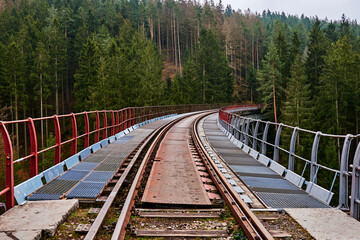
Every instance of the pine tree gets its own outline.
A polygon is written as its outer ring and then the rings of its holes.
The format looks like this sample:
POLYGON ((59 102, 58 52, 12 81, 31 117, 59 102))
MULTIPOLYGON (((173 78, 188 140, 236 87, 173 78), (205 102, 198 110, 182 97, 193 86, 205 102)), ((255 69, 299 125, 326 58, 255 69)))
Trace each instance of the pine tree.
POLYGON ((257 76, 260 86, 258 90, 261 97, 262 102, 264 105, 263 111, 266 111, 270 118, 276 122, 278 121, 279 113, 279 107, 281 104, 281 100, 283 96, 283 92, 284 90, 282 86, 282 75, 280 71, 282 65, 278 56, 277 51, 275 44, 272 41, 269 45, 269 50, 265 57, 266 58, 262 61, 263 69, 258 72, 257 76))
POLYGON ((63 90, 63 82, 65 78, 66 56, 65 54, 66 44, 65 40, 64 35, 61 29, 61 25, 58 19, 58 13, 56 8, 52 7, 49 10, 49 14, 47 30, 47 36, 49 40, 49 44, 51 60, 51 67, 53 71, 52 76, 52 82, 55 92, 55 110, 56 114, 59 114, 60 102, 59 96, 60 94, 60 90, 63 90))
POLYGON ((88 38, 86 43, 84 44, 79 60, 79 68, 77 72, 74 76, 75 80, 74 86, 75 90, 75 94, 77 102, 77 109, 80 111, 92 109, 94 107, 91 101, 91 94, 95 87, 98 80, 99 58, 99 48, 94 38, 88 38))
POLYGON ((174 87, 177 87, 177 85, 180 85, 183 96, 184 101, 188 104, 190 103, 194 104, 198 104, 202 102, 202 95, 200 94, 202 85, 200 81, 197 79, 198 67, 195 56, 193 56, 188 58, 184 66, 184 70, 182 79, 177 78, 178 82, 174 87))
POLYGON ((291 64, 293 64, 298 54, 301 54, 300 50, 300 46, 301 44, 299 36, 297 30, 294 30, 292 34, 291 43, 289 51, 289 60, 291 64))
POLYGON ((289 78, 290 73, 289 69, 290 71, 291 62, 289 58, 289 47, 287 43, 284 27, 284 26, 281 25, 275 37, 274 42, 277 50, 277 54, 281 63, 282 63, 280 70, 283 79, 282 84, 285 84, 281 87, 286 87, 286 83, 285 79, 289 78))
POLYGON ((197 78, 201 83, 202 103, 225 102, 231 102, 231 95, 233 90, 231 74, 231 70, 228 66, 228 61, 227 63, 226 57, 220 46, 216 36, 214 32, 203 29, 201 32, 200 38, 199 47, 196 54, 197 72, 197 78))
POLYGON ((298 126, 307 129, 311 128, 310 122, 311 114, 313 111, 311 107, 310 97, 310 85, 308 82, 305 70, 304 62, 300 55, 297 55, 292 66, 290 71, 291 75, 285 91, 286 100, 284 102, 281 111, 282 115, 281 120, 285 123, 292 126, 298 126))
POLYGON ((317 101, 318 120, 322 122, 319 127, 325 132, 330 132, 338 134, 343 134, 355 131, 352 117, 355 115, 355 107, 352 103, 356 102, 356 80, 358 77, 358 55, 352 49, 346 36, 344 38, 332 44, 324 59, 325 65, 323 72, 320 79, 319 93, 319 97, 317 101))
MULTIPOLYGON (((25 68, 25 57, 20 47, 13 36, 10 39, 10 43, 7 47, 6 56, 6 66, 5 64, 6 72, 6 77, 9 88, 7 89, 10 93, 10 105, 13 107, 12 116, 11 115, 12 120, 19 120, 19 114, 21 109, 25 107, 23 106, 24 102, 24 97, 26 97, 26 92, 24 92, 25 80, 26 69, 25 68)), ((16 124, 15 130, 16 138, 16 151, 19 158, 20 143, 19 128, 19 124, 16 124)))
POLYGON ((256 89, 258 89, 259 85, 258 81, 257 80, 257 73, 256 69, 252 66, 249 66, 249 68, 247 72, 248 73, 247 76, 247 99, 250 99, 251 102, 257 102, 257 96, 256 89))
POLYGON ((324 35, 323 31, 321 29, 321 23, 317 17, 309 34, 308 55, 306 63, 307 74, 310 82, 311 96, 313 99, 318 93, 317 86, 319 85, 319 81, 322 70, 324 66, 324 61, 323 57, 325 56, 327 46, 327 42, 324 35))
MULTIPOLYGON (((44 117, 44 106, 47 107, 47 100, 51 93, 50 86, 51 85, 50 78, 50 55, 43 42, 40 41, 37 46, 35 60, 35 70, 32 74, 32 77, 37 84, 35 87, 38 91, 37 98, 40 102, 40 117, 44 117)), ((44 121, 41 120, 40 126, 41 138, 41 147, 43 148, 45 147, 44 138, 44 121)))

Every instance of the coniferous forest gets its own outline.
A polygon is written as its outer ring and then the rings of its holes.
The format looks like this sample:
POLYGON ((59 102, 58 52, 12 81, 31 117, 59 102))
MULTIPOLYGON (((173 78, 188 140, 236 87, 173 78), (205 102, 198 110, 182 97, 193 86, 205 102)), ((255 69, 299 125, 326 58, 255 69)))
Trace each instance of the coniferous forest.
POLYGON ((359 133, 360 91, 360 25, 343 15, 336 21, 323 20, 313 17, 288 15, 284 13, 265 11, 261 13, 236 10, 211 0, 201 4, 196 1, 152 0, 104 0, 100 1, 84 0, 20 0, 14 1, 0 0, 0 100, 2 115, 10 120, 97 109, 119 109, 123 107, 166 104, 255 102, 264 104, 264 111, 270 120, 336 134, 359 133))
MULTIPOLYGON (((233 103, 253 102, 264 104, 263 112, 269 120, 331 134, 359 134, 360 110, 360 27, 355 20, 348 19, 345 15, 339 16, 339 20, 325 20, 314 17, 288 15, 284 13, 265 11, 261 13, 236 10, 210 0, 203 3, 193 0, 46 0, 0 0, 0 120, 13 120, 89 110, 118 109, 129 106, 140 106, 166 104, 233 103)), ((340 151, 340 144, 329 139, 328 146, 323 150, 320 163, 325 162, 327 166, 338 168, 339 164, 337 156, 340 151)), ((298 151, 308 155, 313 140, 313 135, 297 145, 298 151)), ((46 144, 42 143, 41 148, 51 144, 55 137, 47 133, 46 144)), ((17 156, 19 156, 19 136, 11 136, 17 140, 17 156)), ((282 144, 289 144, 285 136, 282 144)))
POLYGON ((153 0, 121 0, 117 1, 67 0, 63 1, 47 0, 32 0, 2 1, 0 5, 0 101, 3 115, 10 120, 97 109, 119 109, 123 107, 166 104, 254 102, 264 104, 264 111, 271 120, 336 134, 359 133, 360 84, 360 25, 343 15, 338 21, 321 20, 313 17, 287 15, 283 13, 266 11, 259 13, 248 11, 233 10, 230 5, 226 6, 209 0, 202 4, 195 1, 153 0))

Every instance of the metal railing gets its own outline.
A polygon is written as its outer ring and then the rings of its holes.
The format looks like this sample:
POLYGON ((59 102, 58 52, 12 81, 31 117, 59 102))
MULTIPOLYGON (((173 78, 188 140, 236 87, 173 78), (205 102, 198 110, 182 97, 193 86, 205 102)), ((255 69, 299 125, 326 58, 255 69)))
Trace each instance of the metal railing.
POLYGON ((267 146, 272 147, 272 161, 279 162, 279 152, 287 155, 288 159, 287 163, 288 169, 294 172, 295 160, 303 161, 304 166, 300 175, 306 179, 306 183, 317 183, 319 170, 324 170, 333 175, 328 198, 333 190, 337 180, 339 183, 338 209, 346 210, 350 209, 351 216, 359 220, 360 192, 359 193, 360 176, 360 143, 357 147, 352 166, 349 163, 350 148, 354 147, 353 140, 360 137, 360 135, 340 135, 328 134, 317 131, 317 132, 288 125, 281 123, 276 123, 259 119, 255 119, 249 118, 235 114, 236 110, 236 106, 231 108, 227 107, 220 109, 219 114, 220 124, 231 134, 238 140, 261 154, 266 156, 269 152, 267 146), (337 169, 318 163, 318 156, 320 139, 325 137, 330 138, 342 143, 342 147, 340 161, 340 168, 337 169), (311 149, 311 156, 309 160, 303 156, 296 154, 296 146, 300 132, 314 136, 311 149), (289 149, 285 149, 280 143, 281 137, 281 132, 285 129, 292 132, 290 140, 289 149), (269 128, 273 126, 276 133, 273 144, 268 139, 269 128), (349 190, 351 187, 351 197, 349 198, 349 190), (306 170, 309 174, 306 178, 305 174, 306 170), (263 130, 259 132, 261 125, 263 130), (351 183, 349 183, 349 177, 351 177, 351 183), (353 170, 349 172, 349 167, 353 170), (350 198, 350 208, 349 205, 349 200, 350 198), (252 134, 250 132, 251 128, 252 134))
POLYGON ((14 165, 23 162, 30 162, 29 177, 33 177, 39 174, 39 156, 54 150, 54 161, 53 165, 60 163, 65 153, 62 149, 66 144, 71 144, 71 156, 75 154, 80 150, 84 149, 90 146, 90 145, 124 130, 138 123, 158 117, 177 113, 178 114, 203 110, 218 108, 225 105, 215 104, 195 104, 191 105, 178 105, 158 106, 130 107, 118 110, 107 110, 65 114, 39 118, 28 118, 23 120, 11 121, 0 121, 0 131, 4 145, 5 157, 5 188, 0 190, 0 196, 5 195, 6 208, 9 209, 15 205, 14 194, 14 187, 15 183, 14 176, 14 165), (24 151, 23 155, 15 160, 14 153, 14 143, 15 127, 17 130, 21 123, 24 127, 22 134, 26 137, 27 132, 29 133, 30 143, 30 151, 24 151), (35 126, 38 123, 43 121, 52 121, 52 126, 47 128, 53 131, 56 143, 39 150, 38 139, 41 133, 35 126), (60 124, 60 121, 67 121, 72 124, 60 124), (83 145, 79 146, 79 140, 83 141, 83 145), (79 133, 80 129, 83 133, 79 133))

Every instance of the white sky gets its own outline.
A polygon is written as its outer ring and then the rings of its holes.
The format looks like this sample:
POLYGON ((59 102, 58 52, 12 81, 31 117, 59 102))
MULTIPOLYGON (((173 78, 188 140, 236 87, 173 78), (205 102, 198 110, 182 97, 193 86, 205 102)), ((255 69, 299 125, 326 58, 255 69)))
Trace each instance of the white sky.
MULTIPOLYGON (((360 23, 360 0, 222 0, 223 5, 226 7, 227 4, 231 4, 232 8, 236 10, 238 9, 245 10, 249 8, 253 12, 257 11, 258 13, 262 13, 263 11, 268 9, 273 12, 276 11, 280 12, 284 11, 286 15, 289 14, 301 16, 302 12, 303 14, 308 17, 317 15, 320 19, 325 19, 326 16, 330 20, 340 20, 341 16, 343 13, 352 20, 356 20, 360 23)), ((213 1, 217 4, 220 1, 218 0, 213 1)))

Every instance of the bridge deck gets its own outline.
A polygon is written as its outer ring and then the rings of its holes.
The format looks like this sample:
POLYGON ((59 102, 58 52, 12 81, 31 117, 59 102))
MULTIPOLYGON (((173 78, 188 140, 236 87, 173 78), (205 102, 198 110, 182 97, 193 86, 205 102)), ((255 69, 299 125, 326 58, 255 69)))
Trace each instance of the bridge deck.
POLYGON ((316 199, 283 178, 275 172, 262 164, 233 144, 217 126, 217 114, 212 114, 204 121, 204 131, 209 142, 214 149, 245 184, 247 184, 266 205, 273 208, 328 208, 329 206, 316 199))
POLYGON ((123 162, 132 151, 154 130, 167 122, 171 121, 178 116, 158 120, 140 127, 112 143, 100 149, 92 154, 57 178, 46 184, 27 197, 27 200, 33 201, 36 200, 54 200, 63 198, 96 199, 102 191, 107 183, 109 182, 123 162))

